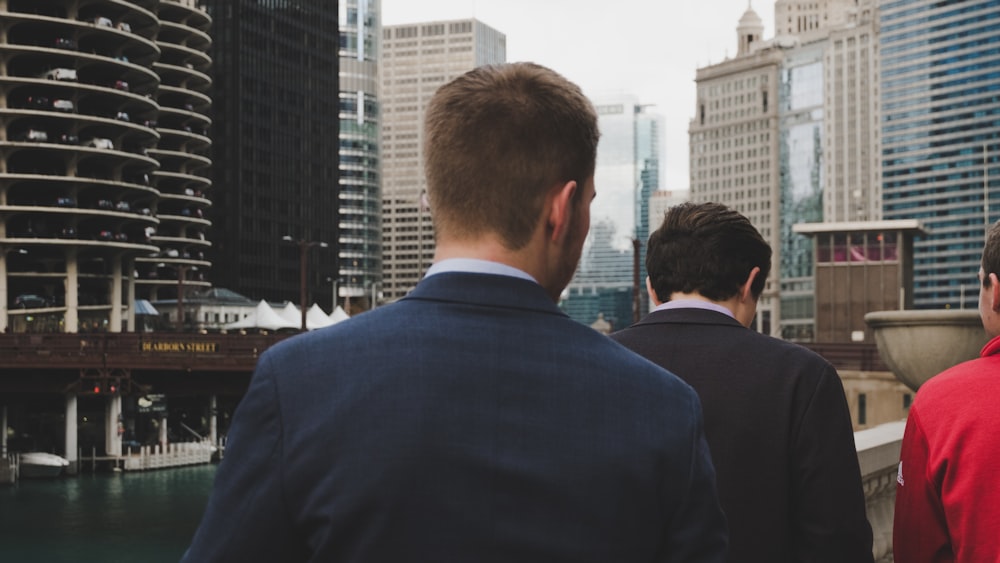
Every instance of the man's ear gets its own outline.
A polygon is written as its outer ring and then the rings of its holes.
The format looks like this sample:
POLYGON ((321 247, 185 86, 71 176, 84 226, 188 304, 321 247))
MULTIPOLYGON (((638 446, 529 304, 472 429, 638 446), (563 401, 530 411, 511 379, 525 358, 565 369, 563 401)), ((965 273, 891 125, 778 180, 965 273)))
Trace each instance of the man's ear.
POLYGON ((749 273, 747 278, 744 283, 740 286, 739 293, 740 302, 741 301, 745 302, 749 300, 753 300, 754 296, 752 290, 752 286, 755 279, 760 273, 760 267, 754 267, 749 273))
POLYGON ((548 222, 548 227, 551 232, 550 236, 552 241, 558 240, 566 235, 570 226, 574 209, 574 204, 576 200, 575 196, 578 189, 578 185, 576 181, 569 181, 564 184, 555 187, 550 195, 551 203, 549 207, 548 222))
POLYGON ((990 273, 988 277, 990 281, 990 286, 984 289, 989 292, 990 304, 991 311, 1000 312, 1000 282, 996 273, 990 273))

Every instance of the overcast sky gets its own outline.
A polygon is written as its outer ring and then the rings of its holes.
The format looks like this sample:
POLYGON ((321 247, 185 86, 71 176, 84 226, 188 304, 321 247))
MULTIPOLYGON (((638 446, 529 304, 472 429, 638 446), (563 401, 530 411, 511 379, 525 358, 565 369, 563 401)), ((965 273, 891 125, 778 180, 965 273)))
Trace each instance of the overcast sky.
MULTIPOLYGON (((532 61, 552 68, 578 84, 593 98, 617 92, 636 94, 641 103, 656 104, 652 110, 665 117, 665 189, 688 189, 687 126, 695 111, 695 71, 699 67, 720 62, 735 55, 737 45, 736 26, 749 5, 747 0, 382 0, 382 25, 395 25, 447 19, 475 18, 506 34, 508 61, 532 61)), ((763 21, 765 40, 774 36, 773 0, 749 0, 763 21)))

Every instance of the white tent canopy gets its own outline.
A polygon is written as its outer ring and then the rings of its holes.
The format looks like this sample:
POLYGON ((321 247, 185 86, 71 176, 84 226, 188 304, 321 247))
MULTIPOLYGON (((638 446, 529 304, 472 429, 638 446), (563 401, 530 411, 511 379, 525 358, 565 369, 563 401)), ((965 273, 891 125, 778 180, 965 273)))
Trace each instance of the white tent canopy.
MULTIPOLYGON (((313 330, 325 327, 334 324, 318 305, 314 303, 312 307, 306 311, 306 326, 307 330, 313 330)), ((278 312, 281 317, 287 321, 295 323, 295 326, 301 328, 301 313, 299 308, 290 302, 286 302, 286 305, 278 312)))
POLYGON ((289 301, 286 301, 284 307, 276 311, 281 317, 287 321, 294 323, 296 327, 301 327, 301 316, 298 308, 289 301))
POLYGON ((224 326, 225 330, 256 328, 270 330, 277 330, 283 328, 300 328, 300 322, 290 322, 274 311, 265 300, 261 300, 258 304, 254 311, 244 318, 224 326))
POLYGON ((350 317, 343 308, 338 304, 335 309, 331 313, 328 318, 333 322, 330 324, 335 324, 348 319, 350 317))
POLYGON ((315 328, 321 328, 335 324, 335 322, 329 317, 324 312, 315 302, 312 307, 307 312, 307 327, 311 330, 315 328))

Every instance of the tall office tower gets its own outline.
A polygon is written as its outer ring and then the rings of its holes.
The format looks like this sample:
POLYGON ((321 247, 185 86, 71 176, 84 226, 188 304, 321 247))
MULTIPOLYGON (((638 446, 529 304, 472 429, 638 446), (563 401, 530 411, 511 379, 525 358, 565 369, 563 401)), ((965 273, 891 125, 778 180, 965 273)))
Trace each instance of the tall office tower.
POLYGON ((793 224, 822 222, 823 190, 825 183, 823 163, 824 117, 824 52, 827 43, 824 38, 786 48, 781 66, 779 104, 779 147, 780 241, 779 256, 780 334, 786 340, 812 341, 814 332, 814 293, 812 242, 810 238, 793 232, 793 224))
POLYGON ((763 23, 753 9, 747 9, 737 27, 739 49, 736 58, 698 69, 696 73, 697 102, 696 115, 689 123, 690 199, 696 202, 714 201, 723 203, 748 217, 775 251, 772 263, 772 272, 760 301, 755 322, 758 331, 777 334, 780 320, 777 290, 779 280, 780 218, 778 100, 780 84, 779 75, 784 55, 781 49, 762 41, 763 23))
POLYGON ((339 271, 335 280, 338 294, 364 306, 374 306, 382 273, 382 240, 380 159, 379 152, 380 136, 379 79, 378 75, 379 45, 381 37, 380 0, 340 0, 339 12, 340 42, 340 113, 339 271))
POLYGON ((208 56, 210 17, 192 0, 109 2, 9 0, 2 7, 0 114, 0 330, 15 332, 75 332, 87 330, 135 331, 135 299, 173 293, 184 285, 207 286, 200 278, 212 263, 204 259, 207 198, 210 141, 206 134, 211 62, 208 56))
POLYGON ((1000 101, 996 68, 1000 60, 996 46, 1000 4, 994 0, 969 0, 962 2, 933 2, 929 0, 906 0, 881 3, 879 50, 881 58, 882 156, 884 219, 920 219, 931 233, 915 241, 914 303, 917 308, 977 307, 977 277, 986 228, 997 216, 998 203, 991 202, 1000 174, 1000 101))
POLYGON ((431 264, 434 252, 434 238, 429 211, 426 204, 426 182, 422 167, 423 122, 426 105, 438 87, 475 67, 506 62, 506 39, 504 34, 474 19, 432 22, 384 27, 381 77, 382 107, 382 141, 383 297, 388 300, 402 298, 413 288, 431 264))
POLYGON ((329 280, 336 279, 339 246, 338 177, 339 126, 338 77, 338 0, 317 0, 309 2, 209 0, 204 1, 213 20, 213 58, 216 64, 213 88, 213 231, 214 283, 255 299, 299 301, 302 287, 308 300, 329 308, 332 295, 329 280))
POLYGON ((575 275, 563 294, 560 305, 571 318, 588 325, 594 323, 600 314, 615 330, 631 324, 636 316, 648 313, 648 297, 645 285, 645 244, 650 232, 649 213, 649 197, 662 186, 660 165, 663 131, 663 118, 647 112, 648 107, 640 104, 634 96, 625 95, 595 101, 601 133, 595 172, 595 183, 598 194, 591 206, 591 230, 575 275))
POLYGON ((880 147, 878 131, 881 121, 878 100, 878 43, 874 0, 861 0, 856 14, 847 25, 831 31, 824 60, 825 73, 824 116, 824 175, 826 179, 824 194, 823 218, 825 222, 876 221, 882 218, 880 147))

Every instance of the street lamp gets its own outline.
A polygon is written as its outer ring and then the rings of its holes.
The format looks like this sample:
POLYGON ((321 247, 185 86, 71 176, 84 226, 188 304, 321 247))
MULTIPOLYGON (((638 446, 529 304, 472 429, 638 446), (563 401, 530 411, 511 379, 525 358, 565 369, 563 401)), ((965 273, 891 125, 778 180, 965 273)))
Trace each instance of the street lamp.
POLYGON ((300 298, 301 320, 301 332, 307 331, 307 321, 306 317, 307 313, 307 285, 306 283, 308 271, 308 250, 310 247, 317 246, 321 248, 326 248, 329 246, 326 242, 318 241, 309 241, 304 239, 296 240, 288 234, 282 237, 282 241, 293 243, 299 245, 300 255, 300 298))
POLYGON ((187 272, 190 270, 196 271, 198 266, 184 265, 177 265, 177 272, 178 276, 177 283, 177 311, 178 319, 177 328, 178 332, 184 332, 184 312, 183 308, 184 290, 184 283, 187 272))

